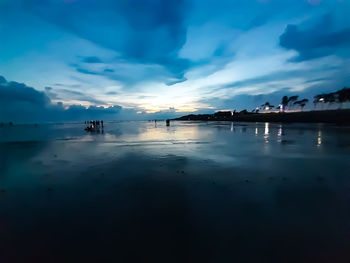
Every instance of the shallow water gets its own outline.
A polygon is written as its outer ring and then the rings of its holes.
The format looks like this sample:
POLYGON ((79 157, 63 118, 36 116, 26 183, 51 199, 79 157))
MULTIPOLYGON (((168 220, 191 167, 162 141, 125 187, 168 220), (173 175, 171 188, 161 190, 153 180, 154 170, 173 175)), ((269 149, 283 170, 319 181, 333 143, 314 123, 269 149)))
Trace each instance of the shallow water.
POLYGON ((180 262, 350 262, 350 127, 319 124, 237 123, 225 122, 172 122, 169 128, 162 122, 116 122, 106 123, 103 133, 91 134, 84 132, 82 124, 19 125, 12 127, 0 127, 0 262, 139 262, 143 261, 180 262))

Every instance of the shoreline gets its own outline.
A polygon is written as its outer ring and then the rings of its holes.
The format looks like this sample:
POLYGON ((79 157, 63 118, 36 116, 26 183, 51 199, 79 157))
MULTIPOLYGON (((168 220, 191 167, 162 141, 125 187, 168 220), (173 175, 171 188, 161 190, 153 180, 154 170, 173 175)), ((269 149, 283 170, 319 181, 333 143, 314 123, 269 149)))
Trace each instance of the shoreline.
POLYGON ((346 124, 350 124, 350 109, 342 109, 340 110, 334 110, 312 111, 299 112, 259 113, 242 112, 238 113, 234 113, 230 116, 228 116, 227 112, 218 112, 214 114, 200 114, 196 115, 194 114, 183 116, 179 118, 172 119, 172 120, 189 121, 226 121, 249 122, 270 122, 293 123, 327 123, 346 124))

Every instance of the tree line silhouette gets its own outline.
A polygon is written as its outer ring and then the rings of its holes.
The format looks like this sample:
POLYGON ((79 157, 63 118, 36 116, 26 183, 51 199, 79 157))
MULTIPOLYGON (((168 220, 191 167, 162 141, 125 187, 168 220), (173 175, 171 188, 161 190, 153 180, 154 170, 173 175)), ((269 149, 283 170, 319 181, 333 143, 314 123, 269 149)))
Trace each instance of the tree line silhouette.
MULTIPOLYGON (((259 113, 260 110, 269 111, 274 109, 283 112, 288 109, 292 109, 294 107, 298 107, 302 112, 309 100, 305 98, 298 100, 300 96, 294 95, 296 96, 283 96, 281 103, 277 106, 272 105, 268 102, 265 103, 253 110, 252 112, 259 113)), ((341 109, 343 103, 350 101, 350 88, 344 87, 344 88, 335 92, 318 94, 314 96, 314 101, 313 99, 314 106, 321 105, 327 104, 329 106, 337 103, 341 109)))

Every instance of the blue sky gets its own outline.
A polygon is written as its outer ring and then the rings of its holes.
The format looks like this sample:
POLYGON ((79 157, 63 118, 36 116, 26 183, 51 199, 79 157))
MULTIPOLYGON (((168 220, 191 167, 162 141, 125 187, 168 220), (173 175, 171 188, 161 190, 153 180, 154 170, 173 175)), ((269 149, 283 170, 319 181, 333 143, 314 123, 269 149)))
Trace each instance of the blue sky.
POLYGON ((350 0, 141 0, 0 0, 0 74, 3 78, 0 82, 0 118, 27 121, 34 118, 44 121, 54 120, 77 119, 93 116, 111 119, 137 119, 159 117, 170 117, 191 112, 210 112, 221 109, 252 109, 266 101, 277 104, 283 95, 298 95, 309 98, 318 93, 337 90, 350 85, 350 0))

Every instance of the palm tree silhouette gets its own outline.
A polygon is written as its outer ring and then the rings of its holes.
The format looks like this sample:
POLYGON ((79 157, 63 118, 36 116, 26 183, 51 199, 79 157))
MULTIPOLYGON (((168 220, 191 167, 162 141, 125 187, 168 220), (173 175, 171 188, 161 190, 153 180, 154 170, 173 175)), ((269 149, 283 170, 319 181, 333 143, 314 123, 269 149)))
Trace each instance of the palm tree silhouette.
POLYGON ((301 99, 303 100, 296 101, 292 104, 295 105, 299 105, 301 107, 301 111, 303 111, 304 106, 305 107, 309 100, 307 99, 301 99))

